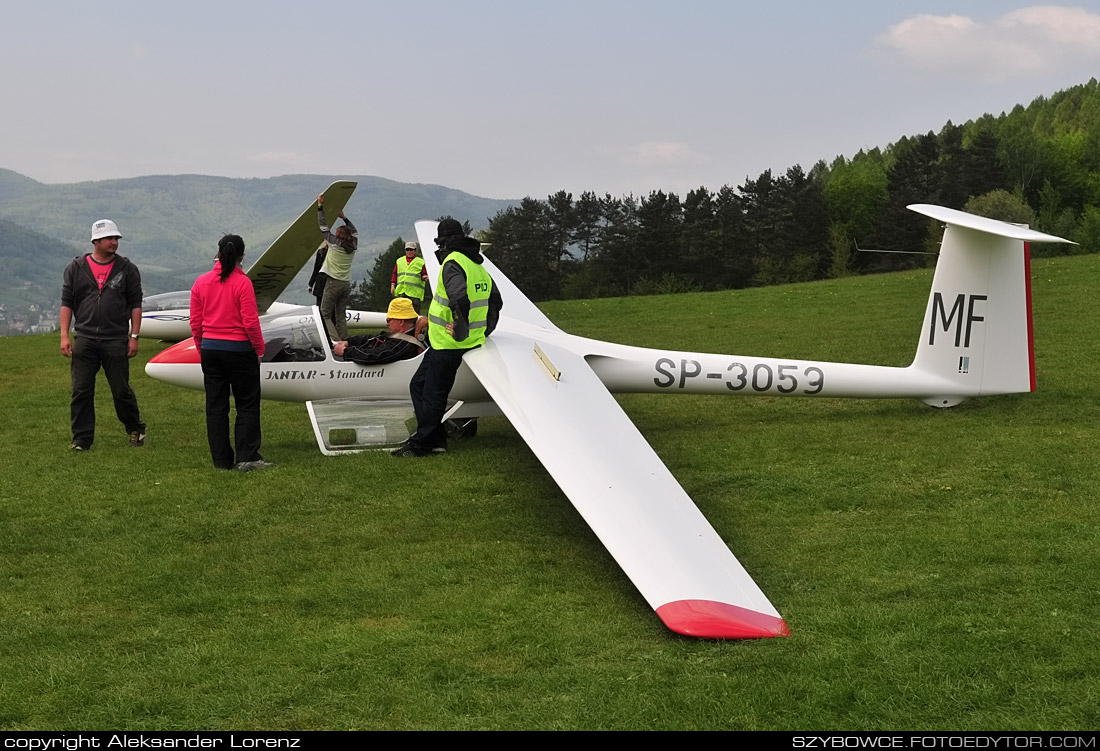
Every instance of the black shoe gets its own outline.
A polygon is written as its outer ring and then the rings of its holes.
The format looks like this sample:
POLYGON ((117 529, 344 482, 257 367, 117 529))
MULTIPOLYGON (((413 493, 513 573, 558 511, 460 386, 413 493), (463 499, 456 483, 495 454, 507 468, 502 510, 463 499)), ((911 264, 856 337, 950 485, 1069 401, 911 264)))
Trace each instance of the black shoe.
POLYGON ((241 462, 235 465, 235 469, 238 471, 253 471, 271 468, 275 467, 275 464, 261 459, 247 462, 241 462))
POLYGON ((391 452, 391 456, 402 458, 413 457, 418 457, 429 456, 431 452, 414 446, 408 443, 406 443, 397 449, 391 452))
POLYGON ((69 445, 69 450, 74 451, 88 451, 91 447, 80 443, 74 442, 69 445))

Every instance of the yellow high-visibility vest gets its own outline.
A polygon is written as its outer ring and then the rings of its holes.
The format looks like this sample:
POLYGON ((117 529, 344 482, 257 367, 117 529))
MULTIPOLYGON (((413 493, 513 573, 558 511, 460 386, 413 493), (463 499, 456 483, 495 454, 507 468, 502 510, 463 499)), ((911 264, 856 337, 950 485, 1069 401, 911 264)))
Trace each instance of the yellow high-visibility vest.
POLYGON ((471 349, 481 345, 485 342, 489 305, 489 300, 492 289, 492 279, 482 266, 476 263, 460 252, 451 252, 445 259, 441 267, 429 312, 429 339, 434 349, 471 349), (443 278, 443 266, 450 261, 458 263, 466 274, 467 294, 470 301, 469 320, 469 334, 465 340, 457 341, 446 331, 446 326, 454 322, 443 278))
POLYGON ((397 278, 394 295, 403 295, 412 299, 423 300, 425 292, 425 285, 422 276, 422 272, 425 265, 424 259, 420 257, 414 257, 413 261, 409 263, 404 255, 397 258, 397 278))

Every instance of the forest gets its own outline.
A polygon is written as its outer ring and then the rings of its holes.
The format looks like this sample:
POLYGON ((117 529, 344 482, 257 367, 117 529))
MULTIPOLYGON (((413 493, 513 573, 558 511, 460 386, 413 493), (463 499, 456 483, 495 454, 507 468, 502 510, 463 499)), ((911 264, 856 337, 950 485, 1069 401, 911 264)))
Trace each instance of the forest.
MULTIPOLYGON (((683 196, 657 189, 645 196, 558 192, 541 201, 530 197, 497 213, 479 236, 491 245, 490 257, 533 300, 584 298, 729 289, 822 279, 932 265, 941 233, 936 223, 905 208, 912 203, 932 203, 1031 226, 1079 244, 1034 247, 1035 254, 1100 253, 1100 91, 1096 78, 996 117, 988 114, 959 126, 947 121, 940 131, 904 137, 892 144, 804 168, 797 164, 778 175, 769 170, 735 187, 728 184, 714 190, 702 185, 683 196)), ((379 261, 388 291, 388 277, 397 243, 379 261)), ((378 288, 373 275, 363 283, 362 293, 378 288)))

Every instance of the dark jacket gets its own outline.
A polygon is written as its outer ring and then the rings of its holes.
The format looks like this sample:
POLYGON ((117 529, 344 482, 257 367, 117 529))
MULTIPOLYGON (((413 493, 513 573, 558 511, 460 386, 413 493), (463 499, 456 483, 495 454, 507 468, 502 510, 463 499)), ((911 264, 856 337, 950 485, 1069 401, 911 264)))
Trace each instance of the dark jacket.
POLYGON ((100 291, 90 268, 87 254, 76 258, 65 268, 63 279, 61 305, 72 310, 75 330, 78 336, 101 340, 127 339, 132 311, 141 308, 142 294, 140 275, 137 267, 125 257, 116 254, 108 279, 100 291))
POLYGON ((350 337, 343 356, 345 360, 350 360, 362 365, 379 365, 415 357, 424 350, 423 344, 415 344, 416 339, 412 337, 411 333, 400 337, 386 334, 375 336, 368 336, 364 335, 350 337))
MULTIPOLYGON (((315 262, 312 274, 308 282, 308 287, 313 288, 316 286, 319 277, 324 276, 321 271, 324 261, 327 255, 327 246, 318 249, 315 256, 315 262)), ((317 294, 315 289, 313 294, 317 294)), ((323 277, 322 282, 323 285, 323 277)))

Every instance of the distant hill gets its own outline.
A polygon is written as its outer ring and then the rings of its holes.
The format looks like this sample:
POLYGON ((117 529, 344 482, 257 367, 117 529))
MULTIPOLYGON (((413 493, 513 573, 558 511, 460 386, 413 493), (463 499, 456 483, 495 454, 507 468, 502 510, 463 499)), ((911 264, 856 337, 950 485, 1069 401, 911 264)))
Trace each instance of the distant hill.
POLYGON ((15 198, 34 191, 39 188, 46 188, 47 186, 32 179, 10 170, 6 169, 0 168, 0 197, 15 198))
MULTIPOLYGON (((67 260, 89 249, 90 224, 99 217, 115 219, 125 237, 119 251, 139 264, 147 295, 188 286, 197 272, 207 269, 217 238, 228 231, 243 235, 251 252, 260 253, 309 205, 311 199, 337 179, 355 180, 360 184, 346 210, 359 229, 363 259, 356 263, 355 277, 366 276, 370 267, 367 261, 398 237, 412 237, 414 221, 448 214, 470 222, 475 229, 487 227, 489 218, 516 201, 482 198, 438 185, 407 184, 370 176, 290 175, 267 179, 239 179, 192 175, 152 176, 125 179, 53 185, 41 183, 7 169, 0 169, 0 219, 7 220, 0 231, 8 248, 22 247, 23 254, 5 256, 25 262, 43 247, 43 237, 68 248, 63 254, 53 243, 51 252, 67 260)), ((38 283, 53 273, 50 262, 19 266, 38 283)), ((0 301, 28 279, 16 280, 6 269, 0 280, 0 301)))
POLYGON ((4 270, 3 279, 0 283, 0 303, 10 305, 44 304, 59 300, 62 271, 76 254, 71 246, 27 229, 8 221, 0 220, 0 267, 4 270))
MULTIPOLYGON (((63 270, 73 258, 85 251, 0 218, 0 269, 4 270, 0 284, 0 304, 17 306, 40 305, 55 309, 59 303, 63 270)), ((189 285, 194 275, 176 274, 142 269, 144 289, 178 289, 189 285)), ((92 249, 89 243, 86 250, 92 249)))

